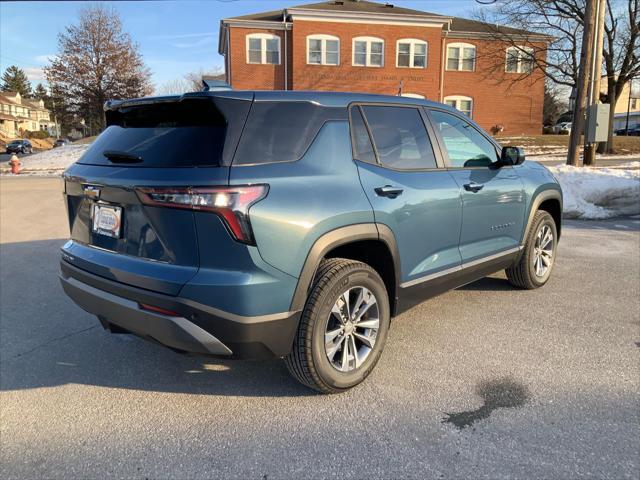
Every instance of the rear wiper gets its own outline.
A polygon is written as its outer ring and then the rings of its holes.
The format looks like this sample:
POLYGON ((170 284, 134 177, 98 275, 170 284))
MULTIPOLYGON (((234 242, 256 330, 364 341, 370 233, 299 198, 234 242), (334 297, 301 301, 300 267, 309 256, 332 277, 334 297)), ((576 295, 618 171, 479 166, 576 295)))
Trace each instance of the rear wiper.
POLYGON ((109 150, 103 152, 103 155, 113 163, 139 163, 143 161, 142 157, 130 154, 126 152, 109 150))

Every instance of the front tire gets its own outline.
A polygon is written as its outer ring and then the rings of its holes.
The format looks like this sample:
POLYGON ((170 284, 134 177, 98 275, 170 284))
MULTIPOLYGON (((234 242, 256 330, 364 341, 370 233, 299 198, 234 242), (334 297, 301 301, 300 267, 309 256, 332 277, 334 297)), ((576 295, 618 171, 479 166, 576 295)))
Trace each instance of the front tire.
POLYGON ((284 360, 291 374, 304 385, 324 393, 339 393, 355 386, 365 380, 378 362, 386 341, 390 320, 390 310, 388 296, 384 283, 376 271, 366 264, 352 260, 335 258, 322 261, 320 265, 302 315, 291 353, 284 360))
POLYGON ((511 267, 506 270, 507 278, 512 285, 525 289, 534 289, 542 286, 549 280, 555 261, 558 240, 557 229, 554 219, 548 212, 540 210, 535 214, 530 231, 527 237, 524 250, 519 261, 511 267))

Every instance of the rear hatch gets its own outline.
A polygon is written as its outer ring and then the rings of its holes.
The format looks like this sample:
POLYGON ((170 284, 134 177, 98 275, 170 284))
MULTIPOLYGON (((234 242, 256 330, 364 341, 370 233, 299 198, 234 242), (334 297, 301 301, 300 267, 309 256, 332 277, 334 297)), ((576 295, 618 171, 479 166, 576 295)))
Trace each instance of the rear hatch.
MULTIPOLYGON (((63 251, 63 258, 83 270, 130 285, 176 296, 184 284, 196 274, 199 265, 197 229, 194 208, 180 208, 178 201, 194 188, 228 186, 229 167, 253 98, 252 93, 234 92, 203 92, 174 97, 153 98, 111 103, 106 106, 107 127, 77 163, 71 166, 64 174, 64 184, 71 236, 63 251), (171 209, 159 204, 169 194, 174 202, 171 209), (161 196, 149 193, 163 191, 161 196)), ((226 235, 225 225, 215 218, 214 223, 226 235)))

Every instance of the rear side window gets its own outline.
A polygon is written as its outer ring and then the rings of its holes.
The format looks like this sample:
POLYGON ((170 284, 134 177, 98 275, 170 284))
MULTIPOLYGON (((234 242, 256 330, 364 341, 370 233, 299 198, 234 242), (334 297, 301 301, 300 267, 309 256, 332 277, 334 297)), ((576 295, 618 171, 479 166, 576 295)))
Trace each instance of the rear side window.
POLYGON ((237 131, 241 128, 249 108, 250 102, 240 100, 201 98, 178 101, 131 106, 107 112, 107 128, 94 142, 78 163, 115 166, 124 164, 129 167, 174 167, 219 166, 228 164, 230 156, 237 143, 237 131))
POLYGON ((398 169, 413 169, 436 168, 437 166, 432 146, 424 123, 418 109, 413 107, 379 106, 366 105, 362 108, 372 134, 381 164, 388 167, 398 169))
POLYGON ((284 102, 267 101, 254 103, 252 107, 235 156, 233 161, 234 165, 245 165, 297 161, 304 155, 319 131, 326 121, 333 120, 346 120, 346 112, 344 108, 323 107, 310 102, 284 102))

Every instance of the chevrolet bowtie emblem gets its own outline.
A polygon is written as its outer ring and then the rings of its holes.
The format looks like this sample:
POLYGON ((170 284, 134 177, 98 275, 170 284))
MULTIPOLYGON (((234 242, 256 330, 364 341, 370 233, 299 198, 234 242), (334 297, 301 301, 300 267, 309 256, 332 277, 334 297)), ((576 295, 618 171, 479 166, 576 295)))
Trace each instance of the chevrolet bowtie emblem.
POLYGON ((84 193, 87 197, 91 198, 96 199, 100 197, 100 188, 95 186, 89 185, 85 185, 83 188, 84 193))

